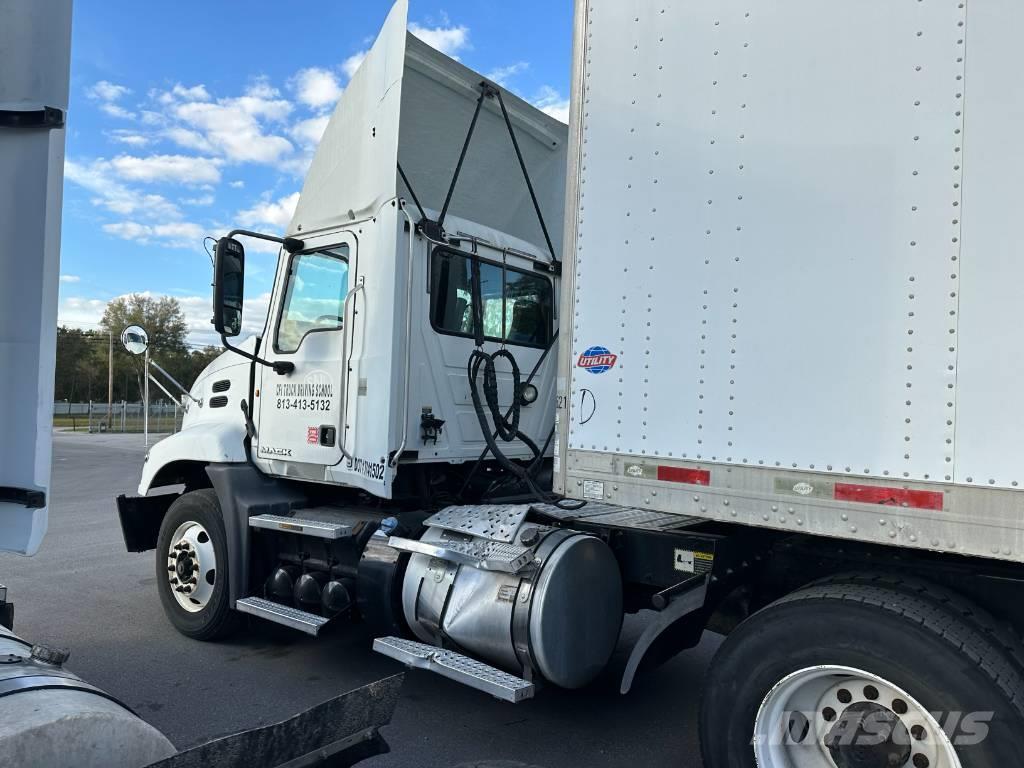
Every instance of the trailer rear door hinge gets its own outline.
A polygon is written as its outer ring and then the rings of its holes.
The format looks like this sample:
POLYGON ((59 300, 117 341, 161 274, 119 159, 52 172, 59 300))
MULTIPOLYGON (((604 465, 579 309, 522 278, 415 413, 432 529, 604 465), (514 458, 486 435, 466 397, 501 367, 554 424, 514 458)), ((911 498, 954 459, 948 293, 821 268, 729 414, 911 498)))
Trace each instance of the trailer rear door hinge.
POLYGON ((63 110, 51 107, 44 107, 38 110, 0 110, 0 128, 37 128, 52 129, 65 127, 65 114, 63 110))
POLYGON ((28 508, 39 509, 46 507, 46 496, 45 492, 39 490, 0 486, 0 503, 9 503, 20 504, 28 508))

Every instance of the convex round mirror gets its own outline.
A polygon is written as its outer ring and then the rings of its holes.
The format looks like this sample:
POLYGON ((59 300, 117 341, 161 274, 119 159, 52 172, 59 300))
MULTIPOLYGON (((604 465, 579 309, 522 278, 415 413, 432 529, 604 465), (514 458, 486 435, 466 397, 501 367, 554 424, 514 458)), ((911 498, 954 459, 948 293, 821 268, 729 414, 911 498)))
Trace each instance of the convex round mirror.
POLYGON ((125 349, 132 355, 138 355, 142 354, 147 350, 149 341, 147 332, 140 326, 136 325, 132 325, 124 329, 121 335, 121 341, 125 349))

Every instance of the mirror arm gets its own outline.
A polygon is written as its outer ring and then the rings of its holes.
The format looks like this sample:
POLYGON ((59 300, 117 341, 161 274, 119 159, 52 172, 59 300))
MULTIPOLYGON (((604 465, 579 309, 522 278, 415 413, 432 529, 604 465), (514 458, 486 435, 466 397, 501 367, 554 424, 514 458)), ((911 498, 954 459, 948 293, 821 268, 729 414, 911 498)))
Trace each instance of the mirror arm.
MULTIPOLYGON (((187 398, 200 407, 202 407, 202 400, 198 400, 170 374, 151 358, 149 362, 150 366, 154 368, 162 374, 187 398)), ((167 391, 151 374, 150 378, 157 383, 172 400, 175 399, 167 391)))
POLYGON ((228 233, 227 238, 233 238, 237 235, 246 236, 278 243, 290 254, 294 253, 304 248, 304 241, 296 238, 288 237, 282 238, 275 236, 248 230, 240 229, 235 229, 228 233))
POLYGON ((247 352, 239 348, 231 346, 228 342, 226 335, 221 334, 221 338, 222 344, 226 349, 254 362, 270 367, 279 375, 284 375, 292 373, 295 368, 294 362, 286 361, 269 361, 247 352))

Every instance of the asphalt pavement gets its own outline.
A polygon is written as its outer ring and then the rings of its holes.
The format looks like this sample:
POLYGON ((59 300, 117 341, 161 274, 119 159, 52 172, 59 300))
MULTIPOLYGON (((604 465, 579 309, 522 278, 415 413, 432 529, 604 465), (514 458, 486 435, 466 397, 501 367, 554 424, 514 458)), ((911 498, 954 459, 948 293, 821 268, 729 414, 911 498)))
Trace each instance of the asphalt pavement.
MULTIPOLYGON (((242 729, 276 722, 345 691, 401 671, 401 666, 370 651, 371 638, 359 627, 337 626, 315 639, 253 619, 245 633, 222 643, 198 643, 176 633, 164 617, 156 592, 154 553, 126 553, 113 500, 118 493, 134 493, 144 452, 142 435, 95 435, 59 432, 54 434, 54 457, 49 530, 39 553, 33 559, 0 553, 0 577, 15 604, 15 631, 28 640, 72 649, 68 668, 118 697, 165 734, 180 749, 242 729)), ((704 671, 720 639, 708 633, 701 645, 639 679, 628 696, 617 694, 617 680, 609 675, 582 691, 543 690, 535 700, 512 706, 423 671, 409 672, 391 725, 382 730, 393 751, 365 762, 367 768, 470 768, 485 760, 503 760, 508 768, 630 768, 672 766, 701 768, 697 738, 697 713, 704 671)), ((636 634, 639 622, 631 619, 623 634, 636 634)))

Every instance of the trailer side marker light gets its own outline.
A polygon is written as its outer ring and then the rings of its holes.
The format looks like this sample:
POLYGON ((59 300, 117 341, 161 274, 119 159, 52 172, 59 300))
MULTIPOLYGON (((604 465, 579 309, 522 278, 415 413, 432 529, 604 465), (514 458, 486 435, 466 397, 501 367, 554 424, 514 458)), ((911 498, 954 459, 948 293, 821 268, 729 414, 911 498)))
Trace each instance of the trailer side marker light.
POLYGON ((944 496, 942 492, 843 483, 836 483, 834 489, 834 498, 838 500, 892 506, 942 511, 944 502, 944 496))
POLYGON ((664 481, 683 483, 706 486, 710 486, 710 471, 695 469, 659 465, 657 468, 657 480, 664 481))

